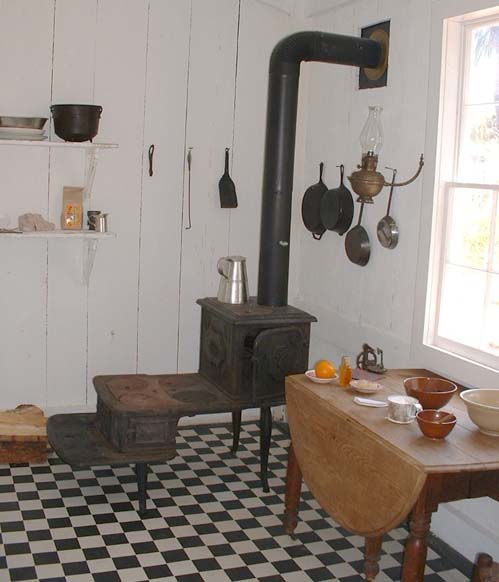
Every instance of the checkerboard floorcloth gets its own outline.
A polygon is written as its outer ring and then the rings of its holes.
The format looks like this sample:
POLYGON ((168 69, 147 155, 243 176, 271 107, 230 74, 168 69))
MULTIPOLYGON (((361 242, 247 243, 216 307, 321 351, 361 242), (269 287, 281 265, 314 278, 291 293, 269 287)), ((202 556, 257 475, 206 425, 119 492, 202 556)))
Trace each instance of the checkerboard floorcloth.
MULTIPOLYGON (((167 463, 150 465, 148 515, 143 521, 138 517, 135 474, 130 466, 99 467, 86 470, 73 470, 52 454, 45 465, 0 465, 0 582, 79 582, 214 581, 332 581, 354 582, 362 580, 363 539, 340 528, 322 511, 309 492, 303 492, 296 541, 284 534, 281 525, 285 484, 285 470, 288 439, 280 430, 274 429, 269 461, 270 494, 262 493, 259 477, 259 431, 256 423, 245 423, 242 428, 238 455, 230 454, 231 426, 225 425, 188 427, 180 429, 177 457, 167 463)), ((391 532, 384 540, 378 582, 399 580, 405 530, 401 528, 391 532)), ((426 581, 463 582, 468 579, 444 558, 429 550, 426 581)))

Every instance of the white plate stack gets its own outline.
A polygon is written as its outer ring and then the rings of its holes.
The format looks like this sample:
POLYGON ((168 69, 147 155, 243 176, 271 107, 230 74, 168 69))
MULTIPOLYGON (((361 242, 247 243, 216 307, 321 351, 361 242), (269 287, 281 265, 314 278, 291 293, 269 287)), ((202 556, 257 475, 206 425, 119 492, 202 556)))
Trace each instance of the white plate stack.
POLYGON ((47 139, 43 127, 47 119, 43 118, 10 117, 0 116, 0 139, 7 140, 41 141, 47 139))

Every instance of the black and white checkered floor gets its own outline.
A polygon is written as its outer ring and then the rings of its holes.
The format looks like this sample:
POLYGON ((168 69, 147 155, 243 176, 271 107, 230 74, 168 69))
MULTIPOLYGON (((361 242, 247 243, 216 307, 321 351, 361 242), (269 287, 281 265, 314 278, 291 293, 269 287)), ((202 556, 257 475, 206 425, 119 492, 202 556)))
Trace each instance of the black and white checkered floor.
MULTIPOLYGON (((363 539, 349 534, 327 517, 307 491, 303 493, 296 541, 283 533, 281 523, 283 508, 285 469, 288 439, 281 431, 274 429, 269 465, 271 493, 263 493, 259 482, 258 427, 253 423, 243 424, 239 450, 236 456, 230 454, 231 428, 227 425, 187 427, 180 430, 177 458, 167 463, 152 465, 149 480, 149 516, 142 521, 136 512, 137 502, 135 475, 130 466, 100 467, 90 470, 73 470, 51 454, 48 465, 0 465, 0 582, 144 582, 153 580, 182 582, 260 580, 266 582, 320 580, 362 581, 363 539)), ((405 530, 400 528, 385 537, 378 582, 399 580, 405 530)), ((467 578, 445 559, 429 549, 426 581, 464 582, 467 578)))

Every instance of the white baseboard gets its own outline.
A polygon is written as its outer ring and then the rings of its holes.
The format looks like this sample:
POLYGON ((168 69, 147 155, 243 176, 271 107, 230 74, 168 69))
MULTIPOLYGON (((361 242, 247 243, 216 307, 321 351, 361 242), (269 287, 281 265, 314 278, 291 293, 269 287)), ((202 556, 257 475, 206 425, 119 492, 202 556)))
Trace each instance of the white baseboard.
POLYGON ((491 555, 497 560, 499 556, 499 535, 496 525, 499 518, 499 508, 496 501, 487 498, 473 499, 450 503, 442 504, 432 519, 431 530, 441 539, 473 563, 478 552, 485 552, 491 555))

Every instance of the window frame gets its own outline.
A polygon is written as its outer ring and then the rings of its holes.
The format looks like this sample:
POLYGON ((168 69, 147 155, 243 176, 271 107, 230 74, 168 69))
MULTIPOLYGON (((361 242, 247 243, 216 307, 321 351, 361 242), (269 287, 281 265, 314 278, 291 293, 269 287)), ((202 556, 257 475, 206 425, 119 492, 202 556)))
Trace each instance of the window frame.
MULTIPOLYGON (((465 59, 461 57, 466 36, 463 32, 468 24, 468 30, 482 21, 490 20, 497 11, 499 4, 497 0, 439 0, 433 2, 431 11, 430 64, 428 89, 425 155, 427 161, 422 200, 420 238, 418 257, 411 350, 411 361, 415 365, 427 367, 470 386, 489 387, 499 387, 499 366, 472 361, 473 353, 465 350, 458 353, 451 351, 452 346, 444 342, 434 345, 432 334, 436 315, 436 300, 440 280, 439 273, 445 259, 445 232, 441 232, 447 202, 444 191, 446 184, 466 184, 455 181, 458 148, 461 137, 460 98, 463 94, 465 59), (453 148, 443 148, 440 136, 444 136, 447 128, 451 128, 454 133, 458 130, 453 148), (432 241, 440 240, 440 244, 436 244, 432 252, 432 241), (452 68, 451 77, 445 78, 448 70, 452 68), (477 21, 468 23, 472 19, 477 21)), ((498 190, 497 185, 493 185, 493 190, 498 190)))

